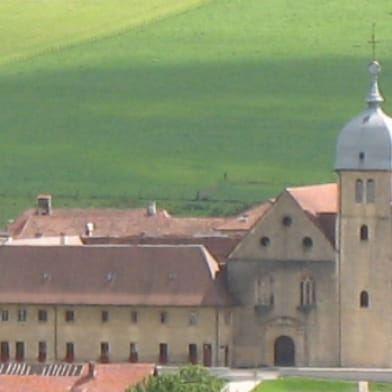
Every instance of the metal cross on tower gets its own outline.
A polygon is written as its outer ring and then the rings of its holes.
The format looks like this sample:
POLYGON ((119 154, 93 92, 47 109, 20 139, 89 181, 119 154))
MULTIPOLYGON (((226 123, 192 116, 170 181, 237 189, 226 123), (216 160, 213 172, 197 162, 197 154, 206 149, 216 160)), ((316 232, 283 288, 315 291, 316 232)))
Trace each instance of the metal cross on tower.
POLYGON ((372 54, 373 60, 376 60, 376 50, 377 44, 381 43, 379 42, 381 41, 377 41, 375 37, 375 28, 376 24, 374 22, 372 26, 372 31, 371 40, 368 41, 368 43, 372 45, 372 54))

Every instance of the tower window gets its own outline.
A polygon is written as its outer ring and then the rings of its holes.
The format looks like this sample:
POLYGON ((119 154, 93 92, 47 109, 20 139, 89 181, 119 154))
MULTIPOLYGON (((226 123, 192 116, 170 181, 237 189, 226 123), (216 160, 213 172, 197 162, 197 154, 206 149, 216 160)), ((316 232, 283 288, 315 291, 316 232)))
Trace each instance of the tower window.
POLYGON ((367 203, 374 203, 375 199, 375 181, 372 179, 368 179, 366 183, 366 199, 367 203))
POLYGON ((362 203, 364 198, 364 189, 363 182, 361 179, 357 179, 355 183, 355 199, 356 203, 362 203))
POLYGON ((363 241, 367 241, 368 239, 368 226, 366 225, 362 225, 360 228, 360 240, 363 241))
POLYGON ((369 295, 367 291, 361 291, 360 296, 360 306, 361 308, 365 308, 369 307, 369 295))
POLYGON ((364 152, 360 152, 359 155, 359 159, 361 162, 364 161, 365 157, 365 153, 364 152))

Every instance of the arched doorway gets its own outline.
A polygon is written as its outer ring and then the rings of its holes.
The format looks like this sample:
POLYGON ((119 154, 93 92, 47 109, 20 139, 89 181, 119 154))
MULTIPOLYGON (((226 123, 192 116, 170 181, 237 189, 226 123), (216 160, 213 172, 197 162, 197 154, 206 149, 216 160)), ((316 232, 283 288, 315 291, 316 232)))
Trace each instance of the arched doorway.
POLYGON ((275 340, 274 347, 274 364, 277 366, 295 366, 295 345, 293 339, 287 336, 280 336, 275 340))

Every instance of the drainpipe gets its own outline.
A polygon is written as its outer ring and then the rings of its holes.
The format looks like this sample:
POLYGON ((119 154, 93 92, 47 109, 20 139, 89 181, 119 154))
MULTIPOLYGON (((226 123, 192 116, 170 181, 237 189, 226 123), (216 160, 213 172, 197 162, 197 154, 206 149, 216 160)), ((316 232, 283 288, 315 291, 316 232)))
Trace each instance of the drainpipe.
POLYGON ((219 354, 220 340, 219 321, 219 308, 215 308, 215 366, 219 366, 219 354))
POLYGON ((57 361, 58 361, 58 310, 56 305, 53 306, 54 314, 54 334, 53 338, 54 352, 54 360, 57 361))

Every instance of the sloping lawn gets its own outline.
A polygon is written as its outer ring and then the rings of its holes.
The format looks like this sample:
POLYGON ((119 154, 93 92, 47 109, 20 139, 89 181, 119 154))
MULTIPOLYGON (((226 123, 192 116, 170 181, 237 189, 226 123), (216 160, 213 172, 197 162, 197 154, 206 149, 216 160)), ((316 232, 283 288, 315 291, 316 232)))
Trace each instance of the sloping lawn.
POLYGON ((255 392, 357 392, 357 384, 352 382, 339 381, 335 380, 322 380, 306 378, 302 378, 282 378, 275 380, 267 380, 261 383, 255 390, 255 392))
MULTIPOLYGON (((335 380, 325 380, 308 378, 294 377, 282 378, 275 380, 268 380, 264 381, 254 389, 254 392, 357 392, 358 388, 356 382, 350 382, 335 380)), ((392 392, 392 383, 369 383, 369 392, 392 392)))

